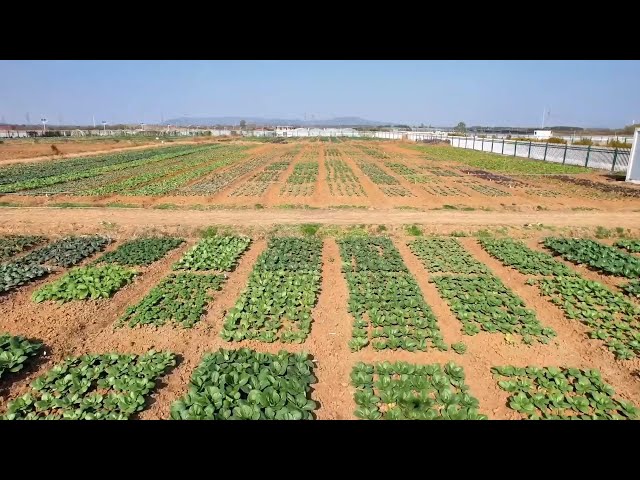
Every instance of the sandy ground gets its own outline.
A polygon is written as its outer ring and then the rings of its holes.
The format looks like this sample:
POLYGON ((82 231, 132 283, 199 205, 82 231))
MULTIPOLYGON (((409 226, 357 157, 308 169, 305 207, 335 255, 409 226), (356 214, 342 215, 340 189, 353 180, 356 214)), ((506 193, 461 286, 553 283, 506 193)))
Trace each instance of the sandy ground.
POLYGON ((593 212, 575 211, 559 215, 554 212, 489 212, 481 211, 469 212, 442 210, 429 212, 397 210, 300 210, 296 209, 230 210, 197 211, 189 210, 106 209, 96 208, 68 209, 56 209, 41 207, 28 208, 0 208, 0 231, 7 233, 14 231, 32 231, 40 233, 52 232, 61 228, 76 231, 90 231, 111 225, 133 231, 140 229, 193 229, 209 225, 259 226, 270 225, 293 225, 303 223, 313 223, 329 225, 392 225, 415 224, 427 226, 461 226, 472 227, 495 226, 521 226, 539 224, 550 226, 594 227, 599 226, 610 228, 621 226, 627 228, 640 228, 640 214, 632 212, 593 212))

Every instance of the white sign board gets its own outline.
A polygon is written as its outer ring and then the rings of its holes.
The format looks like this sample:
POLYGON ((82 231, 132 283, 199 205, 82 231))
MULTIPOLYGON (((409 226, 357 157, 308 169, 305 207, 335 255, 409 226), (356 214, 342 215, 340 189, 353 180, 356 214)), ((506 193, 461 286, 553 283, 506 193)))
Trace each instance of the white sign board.
POLYGON ((629 163, 627 171, 626 181, 636 183, 640 183, 640 128, 636 128, 633 140, 633 143, 630 155, 629 163))

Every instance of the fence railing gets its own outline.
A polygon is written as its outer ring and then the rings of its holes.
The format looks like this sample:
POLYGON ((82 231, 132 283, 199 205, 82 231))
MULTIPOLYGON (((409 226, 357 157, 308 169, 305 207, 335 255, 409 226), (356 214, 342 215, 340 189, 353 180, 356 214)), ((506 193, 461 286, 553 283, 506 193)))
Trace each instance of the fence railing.
POLYGON ((590 146, 577 146, 573 145, 518 141, 499 139, 468 137, 449 137, 448 139, 453 147, 469 149, 551 162, 600 169, 605 169, 614 172, 626 172, 629 163, 630 149, 626 148, 606 148, 590 146))

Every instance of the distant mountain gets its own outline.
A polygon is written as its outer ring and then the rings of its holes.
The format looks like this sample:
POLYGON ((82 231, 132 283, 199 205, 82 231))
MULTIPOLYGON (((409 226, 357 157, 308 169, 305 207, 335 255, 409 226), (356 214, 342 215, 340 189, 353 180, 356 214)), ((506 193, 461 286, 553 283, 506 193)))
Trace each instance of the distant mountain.
POLYGON ((184 117, 166 120, 163 124, 168 124, 180 126, 197 125, 205 126, 220 125, 239 125, 240 121, 244 120, 248 124, 253 124, 261 126, 291 125, 300 126, 331 126, 336 127, 341 126, 345 127, 350 126, 375 126, 387 124, 383 122, 373 121, 356 117, 340 117, 322 120, 309 120, 272 118, 250 117, 225 116, 223 117, 184 117))

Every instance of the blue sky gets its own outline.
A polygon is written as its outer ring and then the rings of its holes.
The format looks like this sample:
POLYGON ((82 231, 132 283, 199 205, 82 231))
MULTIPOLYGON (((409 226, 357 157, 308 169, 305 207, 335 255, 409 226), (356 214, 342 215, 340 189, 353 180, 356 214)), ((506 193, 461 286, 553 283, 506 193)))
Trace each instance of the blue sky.
POLYGON ((32 122, 44 114, 53 123, 90 123, 94 113, 97 121, 158 123, 162 114, 165 119, 182 116, 243 116, 297 118, 314 115, 318 119, 339 116, 357 116, 372 120, 445 126, 463 121, 470 125, 540 126, 544 107, 551 109, 547 124, 613 128, 640 121, 640 61, 0 61, 0 121, 24 123, 28 111, 32 122))

